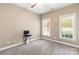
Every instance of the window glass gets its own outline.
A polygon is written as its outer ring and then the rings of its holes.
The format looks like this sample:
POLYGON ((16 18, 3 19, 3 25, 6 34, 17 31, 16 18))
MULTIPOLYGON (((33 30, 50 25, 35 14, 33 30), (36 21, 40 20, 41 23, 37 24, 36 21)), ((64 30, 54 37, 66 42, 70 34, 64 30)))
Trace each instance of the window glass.
POLYGON ((71 13, 73 14, 69 14, 61 16, 60 17, 60 36, 61 38, 70 39, 72 40, 73 39, 74 41, 75 37, 75 27, 76 15, 75 13, 71 13))
POLYGON ((46 35, 49 36, 50 34, 50 19, 48 18, 44 18, 46 19, 42 19, 42 35, 46 35))

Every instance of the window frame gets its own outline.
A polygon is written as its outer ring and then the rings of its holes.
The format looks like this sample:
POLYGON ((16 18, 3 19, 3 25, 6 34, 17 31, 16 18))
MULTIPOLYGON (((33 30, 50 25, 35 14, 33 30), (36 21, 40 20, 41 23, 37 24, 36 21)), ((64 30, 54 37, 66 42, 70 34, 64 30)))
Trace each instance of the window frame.
POLYGON ((43 18, 42 21, 42 36, 50 37, 50 18, 49 17, 47 18, 43 18), (43 31, 43 22, 44 20, 48 20, 49 22, 49 34, 44 34, 43 31))
POLYGON ((70 13, 68 14, 67 14, 59 16, 59 35, 60 39, 70 40, 75 41, 76 41, 76 13, 70 13), (69 38, 63 37, 62 36, 61 34, 63 33, 61 33, 62 29, 61 17, 63 17, 72 16, 73 15, 74 16, 73 23, 73 29, 72 30, 74 31, 72 35, 73 35, 73 38, 69 38))

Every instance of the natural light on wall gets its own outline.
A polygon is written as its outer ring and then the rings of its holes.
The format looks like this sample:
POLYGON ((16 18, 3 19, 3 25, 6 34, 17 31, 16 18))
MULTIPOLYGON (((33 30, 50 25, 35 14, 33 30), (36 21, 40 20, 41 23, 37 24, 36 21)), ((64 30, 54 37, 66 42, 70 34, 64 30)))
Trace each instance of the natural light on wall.
POLYGON ((76 40, 76 13, 70 13, 72 14, 68 14, 60 16, 60 32, 59 30, 60 34, 60 38, 74 41, 76 40))

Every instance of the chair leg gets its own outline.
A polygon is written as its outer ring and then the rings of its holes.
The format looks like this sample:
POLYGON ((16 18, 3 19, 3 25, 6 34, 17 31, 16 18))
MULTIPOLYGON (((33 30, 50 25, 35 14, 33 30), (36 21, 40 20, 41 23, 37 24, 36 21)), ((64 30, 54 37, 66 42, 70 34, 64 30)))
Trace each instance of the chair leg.
POLYGON ((23 41, 25 45, 26 43, 27 38, 25 37, 23 37, 23 41))
POLYGON ((25 44, 26 44, 27 38, 25 38, 24 43, 25 44))

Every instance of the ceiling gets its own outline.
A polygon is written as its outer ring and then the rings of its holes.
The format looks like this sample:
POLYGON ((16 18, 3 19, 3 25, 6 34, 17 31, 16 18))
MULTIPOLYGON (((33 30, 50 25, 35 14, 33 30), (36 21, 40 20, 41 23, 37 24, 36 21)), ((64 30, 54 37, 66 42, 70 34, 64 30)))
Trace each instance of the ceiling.
POLYGON ((38 4, 33 8, 30 7, 35 3, 14 3, 17 5, 24 8, 29 10, 33 12, 38 14, 42 14, 46 13, 50 11, 53 11, 60 8, 73 4, 71 3, 48 3, 38 4))

